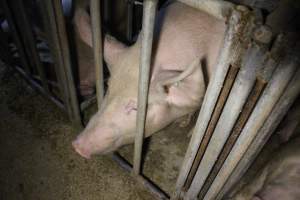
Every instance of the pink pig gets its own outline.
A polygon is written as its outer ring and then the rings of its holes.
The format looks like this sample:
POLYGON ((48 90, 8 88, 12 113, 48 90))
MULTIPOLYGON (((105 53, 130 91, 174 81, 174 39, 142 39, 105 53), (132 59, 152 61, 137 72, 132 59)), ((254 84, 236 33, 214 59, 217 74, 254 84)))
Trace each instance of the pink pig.
MULTIPOLYGON (((214 66, 222 44, 225 30, 225 22, 205 13, 180 3, 175 2, 163 9, 158 13, 156 27, 153 46, 150 84, 146 123, 145 134, 147 137, 165 127, 172 122, 181 117, 193 113, 200 108, 206 87, 206 83, 209 79, 214 71, 214 66)), ((122 145, 132 143, 135 137, 137 104, 139 60, 141 42, 140 37, 134 45, 128 47, 111 37, 106 36, 104 42, 104 58, 109 68, 111 75, 108 84, 109 86, 101 109, 93 116, 85 129, 72 144, 76 151, 82 156, 89 159, 93 154, 98 154, 107 153, 115 150, 122 145)), ((91 29, 88 16, 83 14, 80 19, 80 25, 79 34, 83 40, 90 46, 92 46, 91 29)))

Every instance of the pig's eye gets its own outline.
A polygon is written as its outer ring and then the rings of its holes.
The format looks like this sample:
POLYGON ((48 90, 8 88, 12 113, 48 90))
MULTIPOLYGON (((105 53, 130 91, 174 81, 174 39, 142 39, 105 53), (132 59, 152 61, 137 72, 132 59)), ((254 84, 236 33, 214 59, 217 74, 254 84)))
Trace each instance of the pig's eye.
POLYGON ((126 104, 125 109, 126 114, 128 115, 133 111, 135 111, 136 113, 137 109, 137 105, 135 101, 131 100, 127 103, 129 104, 126 104))

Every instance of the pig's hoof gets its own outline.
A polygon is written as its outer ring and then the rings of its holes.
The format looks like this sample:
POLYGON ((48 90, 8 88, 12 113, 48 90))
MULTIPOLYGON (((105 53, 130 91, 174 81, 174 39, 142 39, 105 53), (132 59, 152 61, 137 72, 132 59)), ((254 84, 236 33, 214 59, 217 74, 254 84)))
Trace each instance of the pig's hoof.
POLYGON ((90 159, 90 155, 84 151, 84 150, 80 148, 76 141, 72 142, 72 145, 76 152, 81 156, 87 159, 90 159))

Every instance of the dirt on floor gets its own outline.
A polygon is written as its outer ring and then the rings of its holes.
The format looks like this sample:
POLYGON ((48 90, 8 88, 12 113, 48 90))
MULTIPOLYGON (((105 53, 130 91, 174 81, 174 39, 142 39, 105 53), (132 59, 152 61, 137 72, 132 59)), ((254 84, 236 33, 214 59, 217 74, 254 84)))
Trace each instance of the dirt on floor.
MULTIPOLYGON (((7 200, 90 200, 136 200, 151 200, 155 198, 129 174, 111 159, 109 155, 95 157, 91 160, 86 160, 78 156, 71 147, 71 142, 80 131, 72 127, 65 114, 51 102, 29 87, 23 79, 13 70, 0 63, 0 171, 0 199, 7 200)), ((174 124, 152 137, 149 143, 145 158, 144 169, 144 174, 157 184, 170 195, 174 190, 176 179, 189 139, 186 134, 190 128, 179 128, 177 124, 174 124)), ((128 145, 121 149, 120 153, 129 160, 132 160, 133 145, 128 145)))

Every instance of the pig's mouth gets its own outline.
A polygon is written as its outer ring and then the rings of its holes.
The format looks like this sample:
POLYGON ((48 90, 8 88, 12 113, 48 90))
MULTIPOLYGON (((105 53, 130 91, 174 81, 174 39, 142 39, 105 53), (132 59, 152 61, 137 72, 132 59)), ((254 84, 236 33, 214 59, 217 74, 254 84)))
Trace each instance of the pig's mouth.
POLYGON ((80 147, 80 146, 76 140, 72 142, 72 145, 76 152, 81 156, 87 159, 90 159, 91 158, 91 154, 87 152, 87 151, 80 147))

